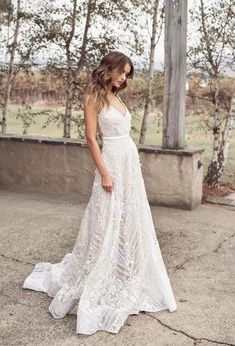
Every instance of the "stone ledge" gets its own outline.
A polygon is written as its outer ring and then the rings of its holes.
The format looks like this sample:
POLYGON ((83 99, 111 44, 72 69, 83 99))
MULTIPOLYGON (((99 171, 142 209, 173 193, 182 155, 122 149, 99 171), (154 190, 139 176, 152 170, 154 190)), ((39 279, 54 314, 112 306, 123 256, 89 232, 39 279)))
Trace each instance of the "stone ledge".
MULTIPOLYGON (((63 138, 56 138, 41 136, 20 135, 10 134, 0 134, 0 140, 4 140, 7 139, 11 141, 29 142, 40 143, 52 144, 73 145, 78 146, 87 147, 86 139, 63 138)), ((202 154, 204 151, 204 149, 198 148, 191 148, 177 149, 179 150, 173 149, 163 149, 161 146, 155 145, 136 144, 139 152, 143 151, 149 153, 170 154, 182 156, 192 156, 197 153, 202 154)))
MULTIPOLYGON (((28 191, 54 192, 60 194, 64 194, 75 195, 88 202, 91 194, 92 184, 94 180, 95 165, 89 152, 86 140, 43 137, 37 136, 4 134, 0 136, 0 185, 11 186, 16 188, 21 187, 28 191)), ((142 172, 147 194, 150 204, 166 206, 192 210, 201 204, 203 170, 202 157, 203 149, 182 149, 178 150, 164 149, 158 146, 141 144, 136 146, 140 156, 142 172)), ((102 147, 102 143, 99 143, 100 137, 98 140, 99 146, 102 147)))
POLYGON ((160 146, 154 145, 149 145, 137 144, 138 150, 139 151, 141 152, 142 151, 150 153, 169 154, 177 155, 182 156, 193 156, 193 155, 198 153, 201 154, 204 152, 204 149, 200 148, 193 148, 175 149, 164 149, 160 146))
POLYGON ((11 141, 30 142, 38 143, 55 144, 77 145, 79 146, 86 147, 86 140, 81 139, 65 138, 56 138, 41 136, 20 135, 10 134, 0 134, 0 140, 4 140, 7 139, 11 141))

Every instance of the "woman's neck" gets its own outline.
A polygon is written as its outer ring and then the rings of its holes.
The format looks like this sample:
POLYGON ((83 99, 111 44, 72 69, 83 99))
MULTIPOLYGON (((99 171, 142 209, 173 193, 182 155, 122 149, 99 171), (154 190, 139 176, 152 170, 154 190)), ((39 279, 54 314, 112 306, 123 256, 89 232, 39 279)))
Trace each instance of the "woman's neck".
POLYGON ((108 96, 114 96, 115 95, 116 97, 117 93, 118 92, 113 92, 111 89, 108 93, 108 96))

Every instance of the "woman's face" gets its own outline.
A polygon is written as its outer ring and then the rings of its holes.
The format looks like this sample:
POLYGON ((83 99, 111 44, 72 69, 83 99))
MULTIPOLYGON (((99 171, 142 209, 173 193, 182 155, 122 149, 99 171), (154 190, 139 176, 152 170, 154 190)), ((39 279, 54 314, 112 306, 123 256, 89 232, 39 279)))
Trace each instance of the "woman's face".
POLYGON ((130 72, 131 70, 131 66, 127 63, 124 67, 122 72, 118 71, 114 71, 114 74, 112 80, 112 85, 118 88, 120 87, 122 83, 126 80, 127 76, 130 72))

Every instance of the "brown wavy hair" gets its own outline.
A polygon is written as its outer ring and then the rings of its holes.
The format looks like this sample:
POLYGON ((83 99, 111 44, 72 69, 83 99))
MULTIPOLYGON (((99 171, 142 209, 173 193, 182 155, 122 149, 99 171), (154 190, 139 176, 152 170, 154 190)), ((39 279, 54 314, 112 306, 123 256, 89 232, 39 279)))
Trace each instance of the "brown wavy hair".
MULTIPOLYGON (((123 53, 116 51, 112 51, 104 56, 101 60, 98 66, 94 69, 89 77, 85 90, 85 92, 89 101, 90 97, 96 105, 99 113, 105 105, 110 106, 110 103, 107 97, 108 93, 110 89, 113 77, 117 77, 119 74, 123 72, 124 67, 127 63, 130 65, 131 69, 129 73, 126 77, 126 79, 133 79, 134 69, 133 63, 130 58, 123 53)), ((119 86, 121 87, 112 86, 112 92, 116 94, 121 90, 126 88, 127 84, 126 80, 119 86)))

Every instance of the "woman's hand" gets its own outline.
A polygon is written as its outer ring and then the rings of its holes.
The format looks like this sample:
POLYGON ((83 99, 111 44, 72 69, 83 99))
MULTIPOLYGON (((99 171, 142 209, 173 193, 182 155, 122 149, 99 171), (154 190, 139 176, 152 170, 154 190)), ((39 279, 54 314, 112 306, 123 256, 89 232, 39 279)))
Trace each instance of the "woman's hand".
POLYGON ((102 187, 103 187, 105 191, 110 192, 114 191, 113 190, 113 186, 114 184, 109 174, 106 174, 101 177, 102 181, 102 187))

